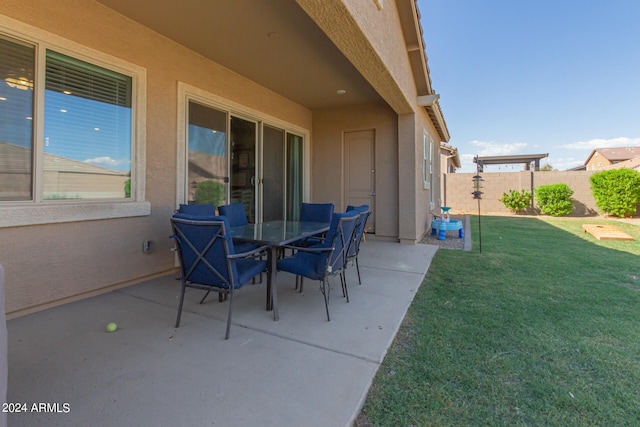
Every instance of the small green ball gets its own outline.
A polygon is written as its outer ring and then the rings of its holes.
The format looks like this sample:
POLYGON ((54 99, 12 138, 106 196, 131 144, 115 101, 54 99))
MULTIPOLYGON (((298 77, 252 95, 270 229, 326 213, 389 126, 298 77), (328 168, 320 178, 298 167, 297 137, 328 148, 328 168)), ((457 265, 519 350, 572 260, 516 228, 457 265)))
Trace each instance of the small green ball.
POLYGON ((112 332, 116 331, 117 327, 117 324, 113 322, 111 323, 109 323, 106 328, 107 332, 112 332))

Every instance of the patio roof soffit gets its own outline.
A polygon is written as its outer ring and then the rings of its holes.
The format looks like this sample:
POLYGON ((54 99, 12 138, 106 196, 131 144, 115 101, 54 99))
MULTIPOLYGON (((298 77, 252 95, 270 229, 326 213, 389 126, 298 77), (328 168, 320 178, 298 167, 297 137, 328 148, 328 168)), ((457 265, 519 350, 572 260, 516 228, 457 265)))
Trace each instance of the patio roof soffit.
POLYGON ((377 85, 373 88, 371 76, 365 76, 354 61, 343 53, 330 37, 332 31, 320 27, 295 0, 272 1, 258 0, 217 1, 185 0, 178 2, 173 0, 96 0, 96 1, 215 63, 310 110, 386 102, 396 108, 404 108, 401 101, 382 93, 377 85))
POLYGON ((377 52, 367 37, 351 14, 351 12, 342 1, 295 0, 305 12, 331 40, 339 50, 343 53, 362 75, 398 115, 409 114, 414 112, 411 104, 394 78, 390 73, 387 65, 377 52))

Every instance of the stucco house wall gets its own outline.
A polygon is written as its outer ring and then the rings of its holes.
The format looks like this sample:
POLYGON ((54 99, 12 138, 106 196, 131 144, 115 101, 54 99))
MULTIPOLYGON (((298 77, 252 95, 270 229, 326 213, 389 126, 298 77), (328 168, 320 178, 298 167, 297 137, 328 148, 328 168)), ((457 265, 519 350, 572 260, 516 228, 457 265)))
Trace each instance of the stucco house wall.
MULTIPOLYGON (((398 18, 415 12, 414 1, 383 2, 380 11, 370 2, 355 0, 332 1, 296 0, 381 96, 387 104, 312 111, 206 58, 96 2, 88 0, 4 0, 0 5, 0 30, 9 34, 38 32, 40 37, 79 45, 89 53, 96 51, 143 68, 146 76, 144 137, 146 144, 144 167, 144 202, 150 206, 148 213, 110 218, 0 227, 0 261, 5 267, 7 314, 13 317, 131 284, 175 271, 175 257, 171 250, 169 218, 176 206, 177 190, 178 117, 180 110, 179 85, 184 84, 308 132, 310 153, 310 200, 334 202, 338 211, 343 209, 341 159, 334 156, 341 151, 344 131, 374 129, 376 137, 376 237, 415 244, 428 228, 430 194, 422 188, 422 138, 425 131, 432 135, 437 148, 441 139, 425 109, 417 104, 419 74, 409 63, 405 39, 414 21, 398 18), (143 254, 142 243, 147 240, 153 242, 151 253, 143 254)), ((92 208, 91 203, 78 204, 73 207, 81 213, 92 208)), ((12 214, 13 207, 0 206, 0 214, 12 214)), ((434 162, 436 181, 439 174, 439 162, 434 162)), ((433 188, 438 191, 440 184, 434 181, 433 188)))
MULTIPOLYGON (((441 140, 423 107, 418 105, 418 85, 425 85, 424 90, 430 90, 430 80, 422 82, 410 64, 408 49, 415 53, 420 47, 418 41, 408 42, 406 34, 411 34, 409 21, 415 19, 415 4, 411 2, 385 2, 381 9, 372 8, 370 3, 355 0, 323 2, 311 0, 296 0, 316 23, 317 23, 379 93, 398 116, 398 238, 402 243, 416 243, 426 231, 430 219, 428 196, 423 188, 422 173, 422 138, 425 131, 432 135, 437 151, 441 140), (398 21, 401 14, 405 20, 398 21)), ((439 200, 439 160, 434 162, 435 172, 435 200, 439 200)), ((422 37, 416 33, 413 37, 422 37)))
MULTIPOLYGON (((168 219, 175 208, 176 194, 176 169, 177 81, 183 81, 253 109, 266 112, 294 125, 308 129, 312 127, 311 111, 201 56, 97 3, 79 0, 59 0, 43 2, 36 0, 6 0, 0 6, 0 14, 82 45, 118 57, 147 69, 147 101, 146 200, 151 203, 151 215, 140 217, 0 228, 0 259, 5 266, 6 282, 6 310, 10 317, 133 283, 174 270, 174 253, 170 251, 170 229, 168 219), (144 240, 154 241, 154 252, 145 255, 141 249, 144 240)), ((9 20, 0 21, 0 28, 16 29, 9 20)))
POLYGON ((343 164, 336 159, 336 155, 344 150, 344 132, 373 130, 375 137, 375 183, 376 191, 375 204, 372 208, 375 219, 375 235, 380 238, 397 239, 398 231, 398 151, 397 115, 386 105, 377 105, 341 109, 321 110, 313 112, 314 130, 314 141, 313 154, 314 162, 312 174, 313 180, 313 199, 318 202, 334 203, 337 210, 344 210, 345 206, 343 193, 344 171, 343 164))

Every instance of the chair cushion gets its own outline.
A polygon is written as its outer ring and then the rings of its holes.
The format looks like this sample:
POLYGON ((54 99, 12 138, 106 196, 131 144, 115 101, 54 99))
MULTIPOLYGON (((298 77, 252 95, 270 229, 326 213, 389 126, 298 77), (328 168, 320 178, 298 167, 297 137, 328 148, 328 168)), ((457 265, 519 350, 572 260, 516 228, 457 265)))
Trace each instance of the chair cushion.
POLYGON ((254 277, 262 272, 266 271, 267 267, 267 260, 257 260, 244 258, 240 258, 235 260, 238 275, 237 279, 236 288, 240 288, 250 281, 254 277))
POLYGON ((351 217, 358 216, 359 212, 355 210, 351 210, 353 211, 349 211, 341 213, 334 213, 331 221, 330 228, 326 235, 325 241, 327 245, 333 245, 334 237, 337 231, 338 225, 341 218, 346 217, 350 218, 351 217))
POLYGON ((246 252, 249 252, 259 247, 259 245, 253 243, 245 242, 246 243, 240 242, 234 242, 233 244, 235 253, 238 254, 246 252))
POLYGON ((330 222, 334 211, 334 205, 331 203, 322 204, 318 203, 302 203, 300 214, 300 221, 319 222, 330 222))
POLYGON ((325 262, 328 252, 322 253, 312 253, 299 251, 293 256, 282 259, 277 262, 277 270, 284 271, 297 275, 303 276, 313 280, 321 280, 324 273, 325 262))
POLYGON ((357 206, 353 206, 351 205, 347 206, 346 211, 356 210, 357 211, 361 213, 369 211, 369 205, 364 204, 364 205, 357 206))
POLYGON ((176 213, 171 217, 173 218, 189 220, 200 221, 211 221, 222 220, 224 217, 213 215, 204 215, 194 214, 180 213, 176 213))
POLYGON ((236 203, 232 204, 219 206, 219 211, 220 215, 226 216, 228 220, 230 227, 240 226, 243 225, 247 225, 248 221, 244 207, 243 203, 236 203))
POLYGON ((216 216, 215 207, 213 204, 180 204, 178 211, 178 213, 185 214, 203 216, 216 216))

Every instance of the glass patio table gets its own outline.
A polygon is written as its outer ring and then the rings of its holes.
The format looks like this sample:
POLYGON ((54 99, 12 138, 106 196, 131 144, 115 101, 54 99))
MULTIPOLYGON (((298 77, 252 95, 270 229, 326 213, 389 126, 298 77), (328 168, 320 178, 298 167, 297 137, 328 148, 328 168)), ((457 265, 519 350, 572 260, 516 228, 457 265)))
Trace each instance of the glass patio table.
POLYGON ((231 236, 234 241, 243 242, 248 242, 268 246, 267 296, 266 309, 274 311, 274 320, 279 320, 279 316, 277 306, 277 291, 273 276, 276 272, 276 265, 278 249, 283 246, 306 238, 312 236, 321 234, 329 230, 330 223, 326 222, 288 221, 282 220, 274 220, 260 223, 231 227, 231 236))

